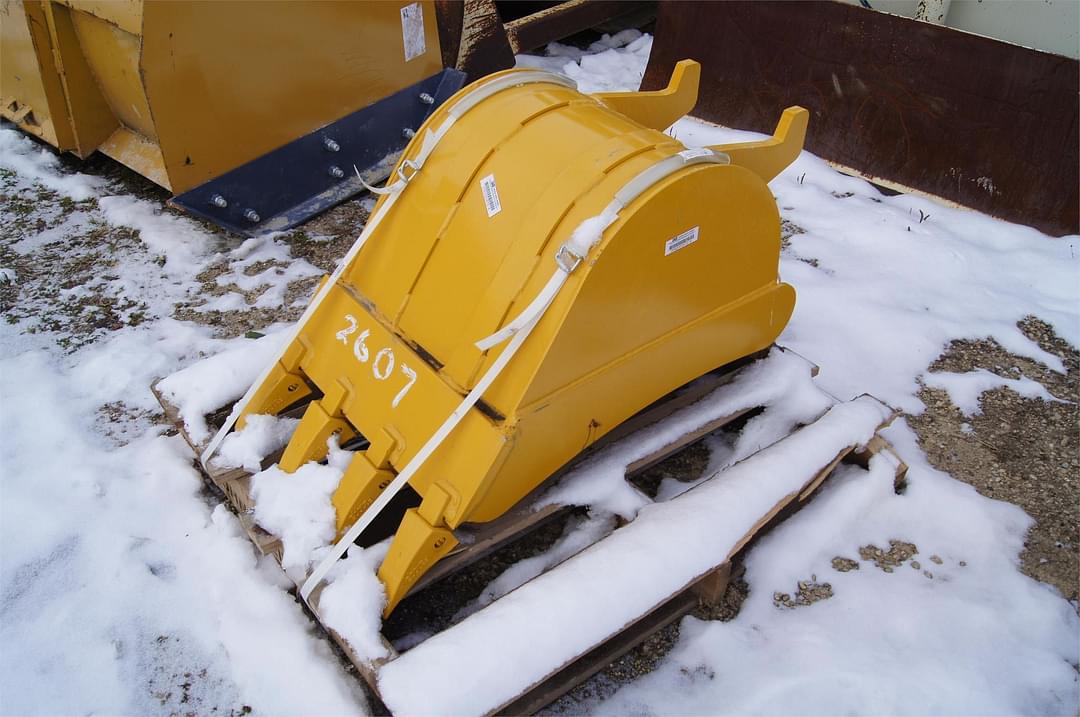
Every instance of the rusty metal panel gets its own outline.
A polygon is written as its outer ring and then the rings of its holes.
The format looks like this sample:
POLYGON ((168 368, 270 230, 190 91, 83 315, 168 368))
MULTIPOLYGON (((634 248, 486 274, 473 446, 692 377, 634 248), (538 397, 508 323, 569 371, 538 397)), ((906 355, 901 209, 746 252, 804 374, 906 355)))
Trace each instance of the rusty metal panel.
POLYGON ((1080 71, 1075 60, 947 28, 837 2, 661 2, 655 42, 641 89, 662 87, 676 62, 688 56, 703 63, 701 98, 693 114, 727 126, 769 133, 779 110, 795 103, 812 111, 806 148, 822 157, 865 174, 935 195, 1007 220, 1027 224, 1054 235, 1080 232, 1080 157, 1078 153, 1080 71))
POLYGON ((491 73, 515 66, 515 53, 537 49, 550 42, 564 39, 579 32, 612 23, 642 23, 655 17, 656 0, 572 0, 537 2, 497 2, 493 0, 435 0, 444 65, 464 71, 470 81, 491 73))
POLYGON ((566 1, 505 23, 505 30, 511 48, 515 53, 529 51, 620 17, 655 7, 655 2, 638 0, 566 0, 566 1))
POLYGON ((452 67, 464 72, 470 82, 488 74, 513 67, 515 60, 498 10, 493 0, 435 0, 443 62, 445 67, 452 67))

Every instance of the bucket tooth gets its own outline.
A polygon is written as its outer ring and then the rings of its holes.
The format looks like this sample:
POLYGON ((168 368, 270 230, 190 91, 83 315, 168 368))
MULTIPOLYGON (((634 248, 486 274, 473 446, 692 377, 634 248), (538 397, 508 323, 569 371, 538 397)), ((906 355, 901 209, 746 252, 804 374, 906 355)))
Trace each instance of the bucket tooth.
POLYGON ((326 457, 328 450, 327 440, 335 433, 339 434, 339 440, 343 443, 355 436, 356 432, 342 416, 329 414, 323 406, 321 401, 313 401, 307 408, 279 462, 279 467, 290 474, 309 461, 319 461, 326 457))
POLYGON ((383 615, 387 617, 416 582, 432 565, 443 557, 459 543, 449 528, 432 526, 421 514, 424 509, 423 503, 420 508, 409 509, 405 514, 399 527, 393 538, 386 558, 380 567, 378 574, 386 589, 387 602, 383 615))
POLYGON ((336 528, 338 537, 350 526, 354 523, 392 481, 395 474, 389 470, 377 468, 364 452, 356 452, 332 497, 332 502, 336 512, 336 528))
POLYGON ((253 396, 242 415, 237 420, 236 426, 239 431, 245 427, 247 415, 264 414, 276 415, 289 406, 312 393, 310 386, 300 373, 287 370, 280 361, 274 365, 270 374, 253 396))

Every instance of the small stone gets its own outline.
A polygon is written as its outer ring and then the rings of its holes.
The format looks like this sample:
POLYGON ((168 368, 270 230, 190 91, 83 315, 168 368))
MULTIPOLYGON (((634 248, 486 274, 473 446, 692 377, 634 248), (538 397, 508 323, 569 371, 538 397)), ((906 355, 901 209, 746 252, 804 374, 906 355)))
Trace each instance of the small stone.
POLYGON ((929 579, 933 579, 933 574, 927 570, 923 570, 923 575, 929 579))
POLYGON ((888 573, 892 573, 894 572, 892 567, 886 566, 882 568, 884 572, 888 573))
POLYGON ((832 567, 839 572, 848 572, 852 570, 858 570, 860 567, 858 562, 854 560, 838 556, 832 559, 832 567))
POLYGON ((961 560, 960 562, 959 560, 959 566, 962 567, 966 567, 967 564, 966 561, 961 560))
POLYGON ((921 564, 917 561, 913 561, 909 564, 913 569, 917 570, 921 569, 921 564))
POLYGON ((940 565, 943 564, 943 560, 938 556, 936 554, 930 556, 930 560, 936 564, 940 565))

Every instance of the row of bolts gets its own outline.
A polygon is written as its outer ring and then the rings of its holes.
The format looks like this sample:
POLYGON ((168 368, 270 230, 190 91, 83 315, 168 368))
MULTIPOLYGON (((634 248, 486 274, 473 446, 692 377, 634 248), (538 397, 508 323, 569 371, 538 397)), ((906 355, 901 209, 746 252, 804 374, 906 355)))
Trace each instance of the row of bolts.
MULTIPOLYGON (((326 137, 322 140, 324 148, 331 153, 340 151, 340 145, 333 139, 326 137)), ((225 209, 228 205, 228 201, 220 194, 214 194, 210 199, 210 203, 219 208, 225 209)), ((243 212, 243 217, 253 224, 258 223, 261 219, 260 215, 253 209, 249 208, 243 212)), ((328 170, 329 175, 337 179, 342 179, 346 175, 341 168, 335 165, 331 165, 328 170)), ((419 95, 419 99, 423 104, 432 105, 435 101, 433 96, 426 92, 419 95)), ((415 135, 415 131, 407 127, 402 130, 403 136, 407 139, 412 139, 415 135)))

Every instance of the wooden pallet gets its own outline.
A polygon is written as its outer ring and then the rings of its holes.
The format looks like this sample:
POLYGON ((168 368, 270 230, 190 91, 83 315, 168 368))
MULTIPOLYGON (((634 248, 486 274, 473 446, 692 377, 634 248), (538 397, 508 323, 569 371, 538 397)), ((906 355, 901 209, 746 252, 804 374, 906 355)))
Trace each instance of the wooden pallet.
MULTIPOLYGON (((432 568, 412 589, 410 596, 433 586, 511 543, 518 541, 574 509, 570 506, 550 505, 534 510, 533 503, 551 483, 589 455, 663 419, 692 404, 735 378, 741 368, 759 356, 753 356, 707 375, 655 402, 606 436, 506 514, 491 523, 461 526, 461 545, 432 568)), ((695 609, 699 604, 714 605, 724 596, 732 570, 732 559, 725 559, 687 586, 672 593, 671 597, 612 637, 579 656, 495 711, 499 713, 526 714, 540 709, 585 680, 664 627, 695 609)), ((282 546, 280 540, 258 526, 254 519, 254 501, 251 494, 251 474, 241 468, 203 470, 205 478, 223 493, 258 552, 281 560, 282 546)), ((739 545, 736 554, 782 512, 786 512, 805 501, 843 461, 866 466, 873 455, 893 451, 879 435, 865 447, 847 446, 815 474, 796 496, 764 516, 739 545)), ((631 463, 627 468, 628 480, 684 450, 711 433, 732 424, 757 409, 751 406, 708 422, 631 463)), ((318 588, 311 601, 313 614, 377 696, 380 669, 400 656, 387 639, 382 638, 388 656, 373 663, 360 658, 342 636, 326 625, 318 612, 318 588)), ((166 414, 198 456, 205 447, 191 441, 178 411, 154 384, 152 389, 166 414)), ((901 484, 907 467, 893 454, 898 488, 901 484)), ((263 465, 272 464, 278 456, 269 456, 263 465)), ((303 413, 303 405, 290 412, 303 413)))

